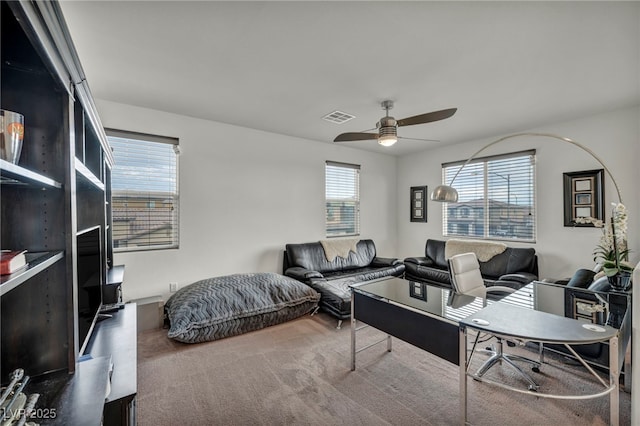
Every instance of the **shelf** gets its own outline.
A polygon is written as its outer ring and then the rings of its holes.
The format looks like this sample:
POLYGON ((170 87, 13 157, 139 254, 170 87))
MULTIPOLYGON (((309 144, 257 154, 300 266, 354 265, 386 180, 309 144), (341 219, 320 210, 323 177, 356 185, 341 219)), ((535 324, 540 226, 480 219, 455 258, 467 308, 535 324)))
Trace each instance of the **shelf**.
POLYGON ((0 171, 1 179, 0 181, 3 185, 8 184, 24 184, 48 188, 62 188, 62 184, 52 179, 4 160, 0 160, 0 171))
POLYGON ((44 415, 34 418, 38 423, 44 425, 101 425, 104 400, 107 392, 111 362, 111 357, 95 357, 78 363, 75 374, 70 375, 65 371, 50 373, 36 377, 29 384, 26 389, 29 393, 36 392, 40 394, 36 412, 44 415))
POLYGON ((107 271, 106 285, 118 285, 123 283, 124 279, 125 265, 115 265, 107 271))
POLYGON ((64 254, 61 250, 56 252, 26 253, 28 265, 26 269, 21 270, 9 275, 4 275, 0 276, 0 296, 4 295, 28 280, 46 269, 64 257, 64 254))
POLYGON ((77 180, 77 185, 79 186, 83 184, 90 184, 94 186, 99 190, 104 191, 105 189, 103 182, 101 182, 99 178, 95 176, 91 170, 86 167, 80 160, 76 158, 75 165, 76 170, 84 179, 84 181, 80 180, 81 179, 77 180))

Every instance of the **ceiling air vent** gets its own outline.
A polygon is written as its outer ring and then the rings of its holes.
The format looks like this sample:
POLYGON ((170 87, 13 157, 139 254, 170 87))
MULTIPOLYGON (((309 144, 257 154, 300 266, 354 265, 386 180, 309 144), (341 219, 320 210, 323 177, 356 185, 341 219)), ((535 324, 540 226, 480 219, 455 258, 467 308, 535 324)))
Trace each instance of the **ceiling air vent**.
POLYGON ((344 123, 356 117, 353 115, 336 110, 336 111, 330 113, 322 117, 324 121, 325 120, 333 123, 340 124, 344 123))

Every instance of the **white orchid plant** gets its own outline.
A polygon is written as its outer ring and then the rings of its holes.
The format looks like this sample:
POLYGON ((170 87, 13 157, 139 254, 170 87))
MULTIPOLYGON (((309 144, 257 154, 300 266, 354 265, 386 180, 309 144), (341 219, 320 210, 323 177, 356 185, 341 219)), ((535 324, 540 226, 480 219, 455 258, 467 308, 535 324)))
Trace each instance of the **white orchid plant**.
POLYGON ((607 276, 614 276, 621 272, 626 272, 631 273, 634 267, 628 263, 628 256, 630 251, 627 247, 627 211, 625 206, 621 203, 612 203, 613 207, 611 221, 608 225, 602 220, 591 217, 580 217, 575 219, 575 222, 583 224, 591 223, 595 227, 602 228, 602 233, 599 243, 594 251, 594 261, 598 262, 607 276))

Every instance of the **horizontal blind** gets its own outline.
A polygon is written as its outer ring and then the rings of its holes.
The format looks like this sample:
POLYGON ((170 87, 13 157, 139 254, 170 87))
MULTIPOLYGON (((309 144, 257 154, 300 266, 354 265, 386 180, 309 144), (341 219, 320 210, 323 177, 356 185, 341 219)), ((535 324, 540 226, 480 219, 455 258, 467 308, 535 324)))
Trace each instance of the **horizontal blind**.
POLYGON ((177 248, 179 240, 179 199, 177 173, 178 140, 159 136, 156 140, 149 135, 143 139, 136 133, 127 138, 121 131, 114 136, 115 132, 107 131, 108 139, 113 150, 114 164, 112 171, 112 210, 114 251, 127 251, 168 248, 177 248))
POLYGON ((360 209, 359 184, 360 166, 358 165, 332 162, 327 161, 325 168, 325 195, 326 217, 326 237, 347 236, 355 236, 359 235, 360 231, 359 227, 360 223, 359 217, 360 209))
POLYGON ((444 290, 442 293, 442 305, 445 318, 451 319, 457 321, 459 321, 483 309, 484 305, 483 299, 479 297, 468 297, 469 302, 454 307, 450 304, 452 295, 452 290, 444 290))
MULTIPOLYGON (((451 290, 444 290, 442 293, 442 303, 444 315, 447 318, 459 321, 479 311, 485 307, 485 299, 478 297, 468 297, 469 301, 455 307, 451 306, 451 297, 455 295, 451 290)), ((499 302, 508 304, 531 310, 535 308, 533 286, 529 284, 506 296, 500 297, 499 302)), ((497 302, 497 300, 488 299, 491 297, 491 287, 487 287, 486 305, 490 305, 497 302)))
MULTIPOLYGON (((465 166, 455 179, 452 185, 458 192, 459 196, 457 203, 445 203, 443 207, 443 236, 460 236, 493 239, 519 240, 531 242, 535 241, 536 208, 535 203, 535 150, 476 159, 465 166)), ((465 162, 443 164, 443 182, 450 185, 453 178, 465 162)))

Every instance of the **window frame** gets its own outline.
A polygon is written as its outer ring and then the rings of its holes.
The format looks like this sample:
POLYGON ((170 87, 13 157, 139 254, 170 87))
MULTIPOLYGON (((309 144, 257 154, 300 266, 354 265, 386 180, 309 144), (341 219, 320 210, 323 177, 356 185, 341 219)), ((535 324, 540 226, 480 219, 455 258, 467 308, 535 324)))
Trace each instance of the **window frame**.
POLYGON ((325 201, 324 205, 325 213, 325 238, 356 237, 360 235, 360 227, 361 223, 360 216, 360 207, 361 203, 360 194, 360 176, 361 166, 356 164, 346 163, 326 160, 325 163, 325 201), (354 203, 354 214, 353 225, 355 229, 353 232, 337 233, 330 233, 329 226, 329 202, 344 202, 344 199, 335 197, 333 198, 328 197, 329 185, 330 185, 328 169, 329 167, 340 168, 344 169, 355 170, 355 183, 353 190, 355 194, 355 198, 352 202, 354 203))
POLYGON ((458 190, 459 194, 466 189, 470 193, 474 193, 476 199, 459 201, 455 203, 443 203, 442 210, 442 233, 444 237, 458 237, 485 240, 502 240, 512 242, 535 243, 537 238, 537 210, 536 185, 536 149, 527 150, 475 158, 469 162, 465 160, 450 162, 442 164, 442 182, 446 185, 451 185, 450 181, 455 176, 457 171, 463 169, 453 182, 452 186, 458 190), (513 159, 524 161, 528 158, 530 163, 528 170, 530 177, 524 184, 518 179, 515 190, 527 191, 526 199, 530 200, 530 204, 519 204, 517 195, 509 187, 511 176, 525 177, 525 173, 506 173, 499 169, 502 173, 490 170, 492 163, 497 164, 513 159), (508 211, 508 219, 514 210, 521 210, 523 232, 509 235, 512 222, 509 218, 504 236, 497 234, 502 231, 502 220, 495 217, 502 215, 501 211, 508 211), (503 180, 507 180, 507 202, 502 202, 490 197, 491 193, 496 193, 498 188, 505 186, 503 180), (451 204, 464 204, 478 204, 478 209, 463 205, 453 215, 449 214, 451 204), (472 183, 470 178, 467 182, 460 182, 465 172, 480 175, 476 182, 472 183), (470 209, 470 214, 466 217, 462 217, 460 211, 464 209, 470 209), (472 228, 477 229, 481 226, 481 235, 473 233, 472 228), (495 175, 501 178, 497 182, 488 175, 495 175), (530 217, 525 220, 523 211, 526 209, 530 217), (511 193, 516 199, 514 204, 509 200, 511 193), (525 229, 531 229, 530 236, 525 233, 525 229), (492 230, 498 223, 500 230, 492 230), (469 223, 462 223, 464 219, 470 219, 469 223), (475 183, 474 190, 468 187, 475 183), (475 172, 469 171, 475 167, 475 172), (498 203, 504 204, 501 208, 498 203), (519 205, 523 207, 511 207, 519 205), (490 184, 495 181, 495 185, 490 184))
MULTIPOLYGON (((110 143, 111 143, 111 137, 136 141, 147 142, 172 145, 175 157, 175 193, 171 195, 173 211, 172 216, 173 221, 172 225, 173 241, 169 244, 145 245, 126 246, 120 247, 113 246, 114 253, 123 253, 179 249, 180 245, 180 200, 179 161, 180 147, 178 138, 109 128, 105 128, 105 132, 110 143)), ((112 201, 116 198, 114 195, 118 190, 114 190, 112 184, 111 189, 111 205, 110 203, 112 221, 111 226, 112 234, 115 230, 113 224, 115 222, 116 216, 113 211, 114 202, 112 201)), ((111 173, 111 178, 113 179, 117 165, 117 161, 114 161, 111 173)), ((157 204, 157 200, 148 200, 147 204, 152 203, 157 204)), ((113 239, 115 243, 115 234, 113 239)), ((150 193, 154 192, 146 190, 150 193)))

